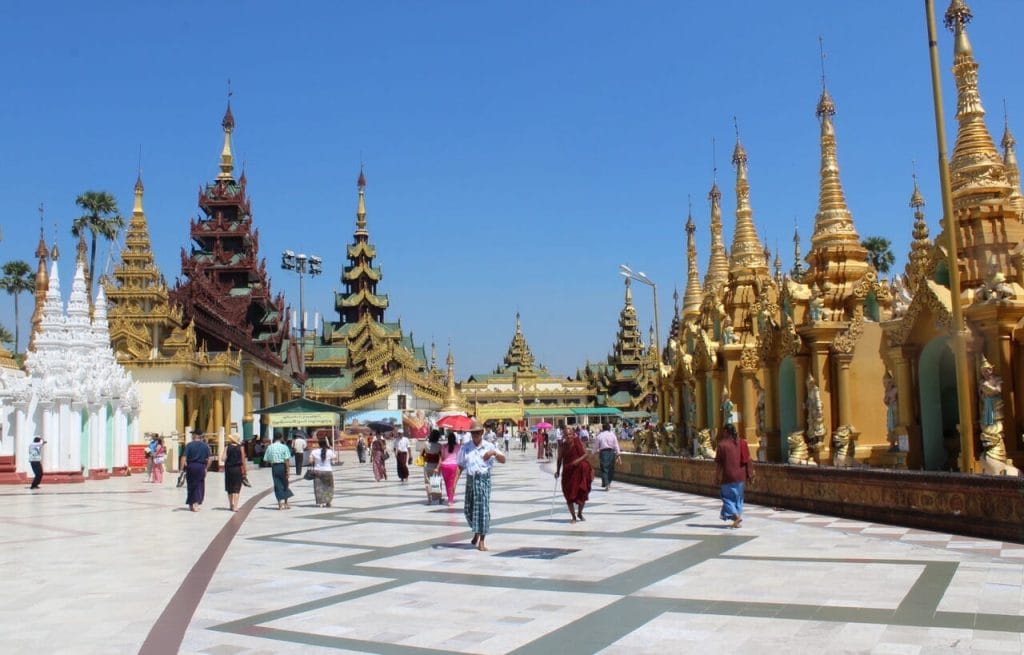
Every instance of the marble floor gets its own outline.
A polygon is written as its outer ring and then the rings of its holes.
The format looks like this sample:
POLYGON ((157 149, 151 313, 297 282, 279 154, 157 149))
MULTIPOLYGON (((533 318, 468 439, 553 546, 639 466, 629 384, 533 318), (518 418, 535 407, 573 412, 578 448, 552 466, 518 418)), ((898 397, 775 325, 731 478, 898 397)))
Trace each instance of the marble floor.
POLYGON ((228 512, 219 474, 209 474, 207 502, 199 513, 188 513, 170 475, 160 487, 138 476, 74 485, 46 485, 34 493, 22 487, 0 487, 6 514, 0 539, 4 591, 0 598, 2 653, 200 653, 219 655, 289 653, 478 653, 555 654, 700 652, 711 653, 906 653, 1024 653, 1024 546, 750 506, 740 530, 727 529, 714 499, 617 483, 607 493, 596 484, 583 522, 571 524, 547 463, 539 464, 530 453, 515 453, 495 471, 488 553, 471 549, 459 495, 455 506, 427 506, 422 484, 399 484, 390 459, 390 481, 374 483, 369 466, 348 455, 337 469, 334 507, 317 508, 309 481, 294 480, 293 510, 277 511, 267 469, 249 472, 255 487, 244 490, 242 512, 228 512))

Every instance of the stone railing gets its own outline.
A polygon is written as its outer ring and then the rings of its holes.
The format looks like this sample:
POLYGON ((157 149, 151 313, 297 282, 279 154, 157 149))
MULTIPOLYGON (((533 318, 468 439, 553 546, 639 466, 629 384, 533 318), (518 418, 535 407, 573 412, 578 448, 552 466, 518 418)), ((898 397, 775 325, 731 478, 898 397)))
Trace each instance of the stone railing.
MULTIPOLYGON (((1017 477, 862 468, 854 469, 755 463, 756 481, 746 489, 745 497, 751 503, 867 521, 1015 542, 1024 544, 1024 479, 1017 477)), ((623 452, 621 465, 616 468, 616 479, 637 484, 717 497, 720 491, 715 484, 715 465, 713 461, 628 453, 623 452)))

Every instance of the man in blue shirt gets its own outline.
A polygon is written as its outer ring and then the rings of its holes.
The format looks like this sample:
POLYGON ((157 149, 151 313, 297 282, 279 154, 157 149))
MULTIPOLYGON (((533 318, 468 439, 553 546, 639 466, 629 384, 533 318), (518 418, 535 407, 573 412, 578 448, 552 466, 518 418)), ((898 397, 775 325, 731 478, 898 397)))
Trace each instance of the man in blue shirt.
POLYGON ((493 444, 483 438, 485 427, 474 418, 470 432, 471 439, 463 443, 457 457, 458 465, 466 476, 466 485, 464 505, 464 514, 470 527, 474 533, 471 543, 481 551, 486 551, 485 538, 489 531, 490 517, 489 503, 491 488, 491 473, 495 460, 502 463, 506 461, 505 455, 493 444))
POLYGON ((283 443, 283 437, 277 433, 273 443, 269 446, 264 454, 264 461, 271 465, 275 496, 278 502, 278 510, 289 509, 288 499, 295 494, 289 489, 288 470, 288 463, 292 456, 291 450, 283 443))
POLYGON ((187 484, 187 496, 186 503, 192 512, 197 512, 205 497, 205 479, 209 460, 211 456, 211 450, 206 442, 202 431, 197 431, 192 433, 192 440, 185 447, 180 457, 180 470, 184 471, 187 484))

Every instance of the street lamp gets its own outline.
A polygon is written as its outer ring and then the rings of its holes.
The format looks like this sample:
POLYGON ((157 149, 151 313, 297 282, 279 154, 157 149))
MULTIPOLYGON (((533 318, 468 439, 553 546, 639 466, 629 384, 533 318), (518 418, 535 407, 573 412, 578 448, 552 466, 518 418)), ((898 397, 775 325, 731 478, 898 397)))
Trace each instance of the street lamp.
POLYGON ((303 253, 296 254, 291 250, 286 249, 282 254, 282 269, 296 272, 299 277, 300 309, 299 329, 299 347, 302 377, 300 384, 301 397, 305 399, 306 393, 305 368, 304 353, 305 331, 304 294, 304 280, 305 276, 315 277, 322 272, 322 259, 314 255, 307 256, 303 253))

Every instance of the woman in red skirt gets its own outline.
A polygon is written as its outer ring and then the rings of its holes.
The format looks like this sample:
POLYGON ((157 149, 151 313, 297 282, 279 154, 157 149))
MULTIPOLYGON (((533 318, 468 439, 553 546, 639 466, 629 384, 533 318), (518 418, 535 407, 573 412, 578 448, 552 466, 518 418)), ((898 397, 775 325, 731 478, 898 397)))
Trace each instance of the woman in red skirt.
POLYGON ((567 428, 558 454, 555 477, 562 477, 561 486, 571 517, 571 523, 584 520, 583 511, 585 504, 589 497, 593 476, 592 468, 587 458, 587 451, 574 428, 567 428))

